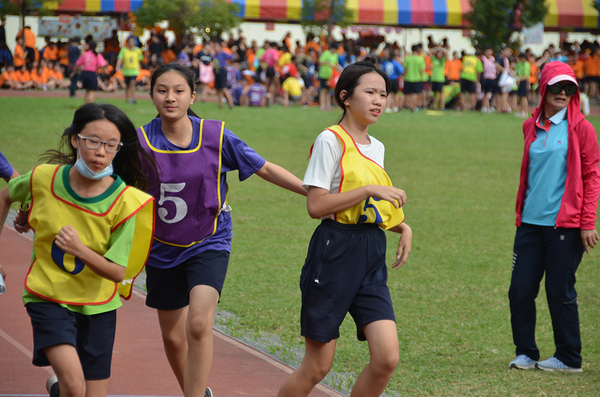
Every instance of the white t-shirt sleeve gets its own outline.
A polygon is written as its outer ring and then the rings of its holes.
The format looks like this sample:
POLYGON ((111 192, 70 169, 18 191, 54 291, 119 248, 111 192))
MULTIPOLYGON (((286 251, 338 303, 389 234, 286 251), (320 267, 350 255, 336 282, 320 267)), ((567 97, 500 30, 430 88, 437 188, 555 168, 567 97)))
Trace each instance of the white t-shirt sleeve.
POLYGON ((341 177, 340 163, 341 159, 342 151, 340 143, 338 139, 334 133, 328 130, 324 130, 317 138, 313 146, 311 156, 303 181, 303 187, 308 190, 309 185, 331 191, 333 182, 336 176, 341 177))
MULTIPOLYGON (((311 157, 303 182, 303 186, 306 190, 310 186, 326 189, 331 193, 337 193, 341 182, 341 170, 340 166, 342 154, 342 147, 336 135, 331 130, 324 130, 317 138, 314 144, 311 157)), ((374 161, 383 168, 384 166, 385 146, 379 141, 371 136, 371 144, 367 145, 357 145, 360 152, 366 157, 374 161)))

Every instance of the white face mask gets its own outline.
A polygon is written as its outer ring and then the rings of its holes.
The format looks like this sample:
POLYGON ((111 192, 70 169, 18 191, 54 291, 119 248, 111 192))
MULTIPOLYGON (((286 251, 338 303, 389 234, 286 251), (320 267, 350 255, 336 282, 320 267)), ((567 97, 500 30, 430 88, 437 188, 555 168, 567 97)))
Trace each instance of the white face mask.
POLYGON ((89 179, 95 180, 99 180, 107 176, 112 175, 114 171, 112 161, 104 170, 97 172, 93 172, 82 158, 79 152, 79 147, 77 150, 78 158, 74 166, 77 171, 83 176, 89 179))

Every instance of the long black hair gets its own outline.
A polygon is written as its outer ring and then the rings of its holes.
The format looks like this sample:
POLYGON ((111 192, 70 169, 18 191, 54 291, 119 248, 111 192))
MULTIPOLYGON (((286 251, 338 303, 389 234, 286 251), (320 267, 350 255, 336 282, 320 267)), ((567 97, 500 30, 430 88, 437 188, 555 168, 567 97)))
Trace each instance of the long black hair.
POLYGON ((88 43, 88 50, 92 51, 95 54, 93 55, 97 55, 97 49, 96 51, 97 45, 97 43, 93 40, 88 43))
MULTIPOLYGON (((150 81, 150 93, 153 94, 154 87, 157 79, 162 75, 168 72, 173 71, 179 73, 185 79, 189 86, 192 93, 195 91, 195 77, 191 70, 175 62, 172 62, 168 64, 164 64, 159 67, 152 73, 150 81)), ((188 106, 187 114, 194 117, 201 118, 188 106)), ((160 117, 160 114, 155 117, 160 117)))
POLYGON ((352 96, 356 87, 358 86, 360 78, 365 74, 374 72, 380 75, 384 79, 386 86, 386 91, 389 95, 391 91, 391 81, 384 71, 380 70, 371 60, 366 60, 354 63, 346 67, 342 72, 335 87, 334 94, 335 103, 342 108, 343 114, 338 124, 343 120, 346 114, 346 109, 344 102, 352 96), (341 97, 341 91, 346 91, 344 97, 341 97))
POLYGON ((125 113, 115 106, 110 104, 103 104, 89 103, 82 106, 75 111, 72 123, 62 134, 58 150, 50 150, 44 153, 39 159, 43 162, 54 164, 64 164, 73 165, 77 159, 77 149, 71 144, 71 137, 75 134, 79 134, 88 123, 99 120, 107 120, 115 125, 120 132, 123 145, 113 160, 114 173, 120 176, 126 184, 145 191, 148 186, 147 178, 148 172, 156 172, 156 161, 144 151, 139 142, 135 127, 125 113))

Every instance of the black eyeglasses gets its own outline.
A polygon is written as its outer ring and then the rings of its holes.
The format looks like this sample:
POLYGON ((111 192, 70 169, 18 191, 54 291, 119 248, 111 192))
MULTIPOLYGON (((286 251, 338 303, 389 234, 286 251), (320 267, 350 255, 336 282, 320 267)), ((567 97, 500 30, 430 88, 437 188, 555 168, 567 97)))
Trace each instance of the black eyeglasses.
POLYGON ((97 149, 103 144, 107 152, 114 153, 118 152, 123 145, 123 142, 107 142, 101 141, 95 138, 83 137, 79 134, 76 135, 83 140, 86 148, 91 149, 97 149))
POLYGON ((566 95, 568 96, 572 96, 576 93, 578 89, 576 85, 570 84, 562 85, 557 83, 557 84, 550 85, 547 87, 547 91, 555 95, 560 94, 560 92, 564 89, 566 95))

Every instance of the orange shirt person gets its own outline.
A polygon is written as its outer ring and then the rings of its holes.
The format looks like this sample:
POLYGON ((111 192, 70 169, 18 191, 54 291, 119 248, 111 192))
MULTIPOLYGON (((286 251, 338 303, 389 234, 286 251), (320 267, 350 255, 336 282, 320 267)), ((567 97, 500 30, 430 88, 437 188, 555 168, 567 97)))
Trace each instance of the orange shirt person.
POLYGON ((43 59, 44 59, 52 63, 54 63, 58 61, 58 48, 56 44, 57 43, 51 42, 45 48, 43 52, 43 59))
POLYGON ((58 59, 58 63, 65 66, 65 68, 68 67, 69 62, 68 57, 68 47, 67 43, 60 42, 57 46, 58 50, 58 56, 57 54, 58 59))
POLYGON ((27 65, 24 65, 14 73, 17 81, 21 84, 23 89, 25 89, 33 87, 33 83, 30 72, 29 71, 26 66, 27 65))
POLYGON ((530 63, 531 67, 530 72, 530 85, 533 86, 534 84, 538 83, 540 70, 539 67, 535 61, 531 61, 530 63))
POLYGON ((319 54, 320 52, 320 47, 318 43, 317 43, 313 40, 307 40, 305 47, 305 50, 308 55, 309 50, 312 49, 314 50, 316 54, 319 54))
POLYGON ((462 60, 458 57, 458 53, 454 52, 453 55, 453 59, 446 62, 445 70, 445 74, 450 82, 460 82, 460 73, 462 69, 462 60))
POLYGON ((596 61, 593 54, 589 54, 585 59, 583 70, 586 77, 593 77, 597 76, 597 66, 596 61))
POLYGON ((17 80, 14 68, 12 65, 8 65, 5 70, 0 76, 0 88, 8 88, 16 90, 22 89, 22 86, 17 80))
POLYGON ((22 37, 18 37, 17 40, 17 45, 16 43, 13 59, 13 65, 18 69, 22 67, 25 63, 26 61, 25 57, 25 53, 23 45, 24 41, 22 37))
MULTIPOLYGON (((35 34, 31 31, 31 27, 29 26, 25 26, 25 38, 24 36, 25 43, 25 47, 36 48, 36 38, 35 34)), ((16 36, 21 37, 23 33, 23 30, 20 30, 16 36)))

